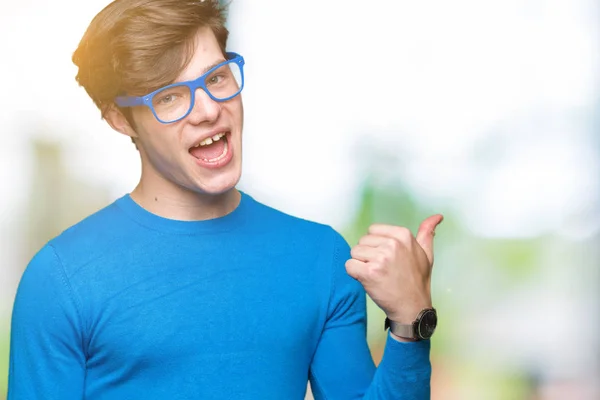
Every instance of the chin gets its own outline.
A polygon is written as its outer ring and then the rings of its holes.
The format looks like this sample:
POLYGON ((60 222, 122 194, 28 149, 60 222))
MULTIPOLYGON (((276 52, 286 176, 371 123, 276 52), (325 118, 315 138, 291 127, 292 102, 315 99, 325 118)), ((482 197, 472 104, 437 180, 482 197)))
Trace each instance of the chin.
POLYGON ((196 185, 196 192, 213 195, 220 195, 226 193, 231 190, 235 188, 239 181, 241 177, 241 172, 238 168, 236 171, 230 171, 221 175, 218 175, 213 177, 207 181, 200 182, 196 185))

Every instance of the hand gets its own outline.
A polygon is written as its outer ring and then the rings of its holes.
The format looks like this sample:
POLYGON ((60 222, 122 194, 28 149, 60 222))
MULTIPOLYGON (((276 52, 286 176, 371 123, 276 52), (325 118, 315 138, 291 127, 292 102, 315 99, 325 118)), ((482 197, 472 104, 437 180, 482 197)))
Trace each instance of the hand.
POLYGON ((380 224, 371 225, 368 231, 351 250, 351 258, 346 263, 346 269, 349 275, 361 283, 371 298, 386 314, 389 319, 404 324, 411 324, 421 310, 432 306, 431 291, 431 276, 433 264, 433 239, 437 225, 443 220, 443 216, 439 214, 428 217, 422 222, 415 239, 409 229, 403 227, 380 224))

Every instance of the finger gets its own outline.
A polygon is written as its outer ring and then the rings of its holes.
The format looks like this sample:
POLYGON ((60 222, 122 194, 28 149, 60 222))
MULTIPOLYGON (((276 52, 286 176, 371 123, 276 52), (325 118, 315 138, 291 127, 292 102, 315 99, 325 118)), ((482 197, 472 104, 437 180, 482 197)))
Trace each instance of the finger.
POLYGON ((358 244, 361 245, 373 247, 380 247, 392 244, 390 242, 395 239, 388 236, 385 236, 369 234, 364 236, 359 240, 358 244))
POLYGON ((362 245, 355 245, 351 250, 351 257, 359 261, 368 262, 374 260, 380 251, 374 247, 362 245))
POLYGON ((366 263, 355 259, 350 259, 346 261, 345 266, 347 273, 353 278, 359 281, 362 281, 364 275, 366 270, 366 263))
POLYGON ((435 234, 435 230, 438 225, 442 222, 443 218, 442 214, 436 214, 425 219, 421 224, 418 230, 417 234, 416 239, 420 246, 422 247, 431 264, 433 261, 433 239, 435 234))
POLYGON ((402 242, 406 243, 411 241, 413 237, 412 233, 408 228, 400 226, 389 225, 385 224, 373 224, 368 228, 368 233, 373 235, 394 238, 402 242))

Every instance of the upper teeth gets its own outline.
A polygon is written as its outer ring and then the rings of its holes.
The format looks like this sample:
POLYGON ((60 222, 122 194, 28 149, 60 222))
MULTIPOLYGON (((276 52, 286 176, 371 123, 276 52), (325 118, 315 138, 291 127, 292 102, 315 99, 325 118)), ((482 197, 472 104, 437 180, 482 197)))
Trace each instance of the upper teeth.
POLYGON ((209 137, 205 139, 195 146, 196 147, 209 145, 219 140, 224 136, 225 136, 225 133, 220 133, 210 137, 209 137))

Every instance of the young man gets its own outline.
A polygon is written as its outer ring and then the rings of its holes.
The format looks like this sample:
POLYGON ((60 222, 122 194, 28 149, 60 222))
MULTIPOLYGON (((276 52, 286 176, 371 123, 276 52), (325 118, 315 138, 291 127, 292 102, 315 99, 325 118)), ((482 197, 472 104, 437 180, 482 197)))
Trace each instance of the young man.
POLYGON ((243 110, 240 92, 244 89, 243 56, 225 51, 228 32, 224 26, 224 11, 216 2, 193 0, 116 0, 94 18, 72 59, 79 68, 77 78, 113 129, 132 138, 139 152, 143 168, 138 186, 133 191, 49 241, 32 259, 21 279, 13 311, 8 400, 33 399, 278 399, 303 399, 309 380, 316 399, 428 399, 431 370, 429 339, 437 322, 430 295, 433 231, 442 218, 439 214, 424 220, 415 239, 406 228, 375 224, 353 249, 331 227, 291 216, 262 204, 235 188, 241 175, 243 110), (366 340, 366 292, 387 313, 391 327, 382 362, 375 368, 366 340))

